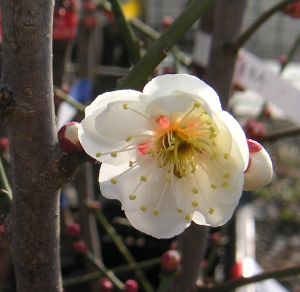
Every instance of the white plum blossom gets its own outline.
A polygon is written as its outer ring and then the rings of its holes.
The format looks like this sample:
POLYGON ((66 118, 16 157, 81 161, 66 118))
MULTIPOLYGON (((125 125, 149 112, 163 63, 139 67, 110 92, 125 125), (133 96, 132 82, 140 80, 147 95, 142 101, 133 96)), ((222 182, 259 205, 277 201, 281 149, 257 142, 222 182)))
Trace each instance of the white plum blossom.
POLYGON ((136 228, 157 238, 169 238, 182 232, 193 221, 200 225, 221 226, 230 219, 239 201, 244 186, 244 172, 249 162, 249 150, 244 133, 237 121, 228 113, 222 110, 219 98, 215 91, 205 83, 197 78, 186 74, 175 74, 156 77, 145 86, 143 92, 131 90, 119 90, 105 93, 97 97, 92 104, 87 107, 79 131, 79 139, 84 149, 88 154, 102 163, 99 179, 102 194, 107 198, 119 200, 130 223, 136 228))

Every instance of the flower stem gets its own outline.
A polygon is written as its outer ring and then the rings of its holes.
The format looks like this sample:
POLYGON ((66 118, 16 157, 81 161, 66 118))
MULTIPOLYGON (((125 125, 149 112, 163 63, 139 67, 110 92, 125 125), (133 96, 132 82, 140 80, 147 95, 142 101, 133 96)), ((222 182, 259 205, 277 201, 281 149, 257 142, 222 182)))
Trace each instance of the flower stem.
POLYGON ((87 254, 87 259, 91 261, 101 272, 102 273, 112 281, 118 289, 122 290, 124 289, 124 285, 116 276, 113 271, 110 270, 105 267, 100 260, 95 257, 94 254, 90 253, 87 254))
POLYGON ((284 62, 281 66, 280 70, 280 74, 282 74, 287 65, 291 62, 297 51, 300 45, 300 36, 298 36, 294 42, 289 52, 288 53, 286 62, 284 62))
POLYGON ((280 269, 268 272, 264 272, 260 274, 251 277, 245 278, 241 278, 237 280, 228 282, 221 284, 215 286, 210 288, 206 288, 202 287, 197 290, 200 292, 215 292, 230 291, 237 288, 245 285, 254 283, 269 279, 277 279, 285 277, 294 275, 298 275, 300 272, 300 266, 295 266, 288 268, 280 269))
MULTIPOLYGON (((144 34, 154 40, 157 40, 162 35, 150 26, 139 19, 137 18, 131 20, 131 24, 137 29, 144 34)), ((176 56, 176 60, 177 60, 181 63, 186 66, 190 66, 192 63, 192 59, 187 55, 183 52, 179 50, 177 46, 174 46, 172 50, 173 54, 176 56)))
POLYGON ((154 70, 166 56, 168 51, 170 51, 173 45, 179 41, 183 35, 206 10, 213 4, 214 0, 205 0, 201 1, 197 0, 192 0, 183 12, 174 22, 160 37, 149 50, 142 58, 132 69, 127 76, 127 77, 120 81, 118 88, 122 88, 141 89, 145 84, 148 78, 154 70))
POLYGON ((143 286, 145 291, 150 292, 154 291, 153 290, 150 283, 139 266, 137 264, 134 259, 134 258, 114 228, 109 222, 101 211, 95 210, 96 218, 97 218, 99 222, 110 236, 121 253, 127 261, 128 262, 130 267, 134 270, 139 280, 143 286))
POLYGON ((124 14, 121 7, 119 0, 109 0, 109 3, 110 1, 112 7, 112 11, 119 25, 120 31, 121 29, 121 33, 126 45, 129 52, 130 58, 133 64, 135 64, 140 60, 141 56, 141 54, 139 46, 136 38, 129 24, 125 18, 124 14))
MULTIPOLYGON (((96 280, 102 277, 104 272, 100 271, 96 271, 98 272, 94 272, 86 274, 81 276, 77 276, 76 278, 66 279, 64 281, 64 287, 67 287, 79 284, 96 280)), ((146 268, 151 267, 160 263, 160 258, 154 258, 152 259, 136 263, 136 267, 142 268, 146 268)), ((131 267, 127 265, 123 265, 117 267, 113 269, 110 269, 116 274, 126 272, 132 270, 132 267, 131 267)))
POLYGON ((235 43, 230 46, 230 50, 231 49, 236 52, 245 44, 260 27, 272 16, 278 11, 280 10, 288 4, 296 1, 294 0, 285 0, 278 3, 265 12, 243 33, 241 35, 235 42, 235 43))
POLYGON ((54 86, 54 91, 57 97, 73 106, 73 107, 79 111, 84 113, 85 109, 85 105, 75 100, 69 95, 67 94, 62 90, 57 87, 54 86))

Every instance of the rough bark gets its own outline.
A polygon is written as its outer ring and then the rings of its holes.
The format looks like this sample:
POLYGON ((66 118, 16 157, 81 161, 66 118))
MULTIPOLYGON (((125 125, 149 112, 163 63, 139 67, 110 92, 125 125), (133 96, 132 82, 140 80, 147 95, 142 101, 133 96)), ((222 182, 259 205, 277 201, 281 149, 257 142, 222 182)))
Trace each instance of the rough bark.
MULTIPOLYGON (((206 80, 218 93, 221 99, 222 105, 226 108, 229 98, 235 63, 237 55, 236 52, 227 50, 227 47, 237 38, 241 28, 244 11, 246 7, 247 0, 217 0, 215 7, 215 20, 213 24, 214 28, 213 30, 211 52, 207 71, 206 80)), ((182 271, 177 278, 171 291, 193 291, 196 287, 196 281, 199 274, 199 266, 205 250, 205 245, 208 231, 208 227, 200 226, 194 224, 179 237, 178 243, 183 255, 182 271)))
POLYGON ((15 0, 13 1, 2 1, 3 22, 4 36, 3 49, 2 90, 9 91, 8 98, 4 103, 0 97, 1 108, 10 136, 12 161, 11 162, 11 174, 13 194, 13 199, 11 219, 11 250, 16 277, 18 291, 27 292, 41 291, 46 292, 62 291, 59 254, 59 210, 58 206, 59 194, 59 184, 57 169, 56 131, 54 113, 52 79, 52 25, 53 1, 37 0, 15 0))

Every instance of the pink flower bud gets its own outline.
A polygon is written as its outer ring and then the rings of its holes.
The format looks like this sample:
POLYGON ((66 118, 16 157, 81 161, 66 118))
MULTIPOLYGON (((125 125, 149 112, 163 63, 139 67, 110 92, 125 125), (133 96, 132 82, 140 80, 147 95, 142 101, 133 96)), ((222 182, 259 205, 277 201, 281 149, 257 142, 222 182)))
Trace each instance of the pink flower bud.
POLYGON ((167 28, 171 26, 174 20, 173 18, 169 16, 165 16, 162 21, 162 26, 165 28, 167 28))
POLYGON ((249 155, 250 154, 248 166, 244 173, 244 185, 243 190, 248 191, 256 189, 261 187, 267 184, 271 181, 273 173, 273 169, 271 160, 269 155, 262 145, 255 141, 248 138, 249 155))
POLYGON ((222 234, 219 232, 214 232, 210 234, 210 238, 211 240, 214 244, 218 244, 220 243, 222 238, 222 234))
POLYGON ((81 240, 74 242, 72 246, 75 251, 79 254, 86 255, 88 252, 88 247, 86 243, 82 240, 81 240))
POLYGON ((239 261, 235 263, 231 270, 231 279, 234 280, 238 279, 242 277, 243 277, 243 262, 241 261, 239 261))
POLYGON ((72 223, 68 225, 67 226, 67 234, 72 237, 79 237, 81 232, 81 228, 80 224, 76 223, 72 223))
POLYGON ((114 287, 112 282, 107 278, 102 278, 104 279, 101 279, 99 283, 100 287, 100 291, 103 292, 109 292, 113 291, 113 289, 114 287))
POLYGON ((139 286, 137 282, 134 280, 130 279, 125 282, 125 287, 124 291, 127 292, 138 292, 139 290, 139 286))
POLYGON ((245 132, 247 137, 259 140, 259 139, 263 138, 266 134, 266 128, 264 123, 254 120, 249 120, 245 123, 244 128, 245 132))
POLYGON ((0 140, 0 150, 1 152, 5 152, 9 150, 9 141, 7 137, 1 137, 0 140))
POLYGON ((58 139, 60 147, 64 153, 76 153, 84 151, 79 141, 78 136, 79 123, 75 122, 69 122, 66 124, 59 130, 58 135, 58 139))
POLYGON ((180 268, 181 262, 181 257, 180 253, 176 250, 168 250, 162 255, 161 262, 161 266, 164 271, 169 272, 175 272, 180 268))

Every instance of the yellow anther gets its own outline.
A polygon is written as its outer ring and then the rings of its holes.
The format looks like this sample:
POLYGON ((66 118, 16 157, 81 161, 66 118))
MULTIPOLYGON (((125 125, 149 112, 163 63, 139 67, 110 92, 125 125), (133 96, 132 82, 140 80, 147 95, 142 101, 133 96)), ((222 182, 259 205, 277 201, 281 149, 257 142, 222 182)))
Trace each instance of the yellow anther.
POLYGON ((227 188, 229 186, 228 183, 229 182, 223 182, 222 186, 223 188, 227 188))
POLYGON ((180 208, 178 208, 177 211, 179 213, 183 213, 183 210, 180 208))
POLYGON ((224 154, 224 159, 228 160, 227 159, 229 158, 229 154, 227 153, 224 154))
POLYGON ((128 136, 126 139, 126 143, 127 142, 131 141, 133 137, 132 136, 128 136))
POLYGON ((124 103, 126 104, 123 104, 123 109, 126 110, 128 109, 128 104, 124 103))
POLYGON ((117 179, 116 178, 112 178, 110 182, 112 183, 110 184, 117 184, 117 179))
POLYGON ((208 211, 208 213, 212 215, 215 211, 215 209, 213 208, 209 208, 208 211))
POLYGON ((136 195, 132 194, 130 194, 129 197, 130 200, 135 200, 136 199, 136 195))
POLYGON ((201 107, 201 103, 199 102, 195 102, 194 105, 195 108, 200 108, 201 107))
POLYGON ((217 145, 215 141, 212 141, 212 146, 216 147, 215 146, 217 145))
POLYGON ((143 205, 141 207, 140 205, 140 210, 144 212, 148 211, 147 210, 147 207, 143 205))
POLYGON ((194 194, 198 194, 199 192, 199 190, 198 189, 194 187, 192 190, 192 191, 194 194))
POLYGON ((117 152, 112 152, 111 155, 111 157, 116 158, 117 156, 117 152))
POLYGON ((198 207, 199 206, 199 202, 195 201, 193 201, 192 204, 193 207, 198 207))
POLYGON ((226 172, 225 174, 224 172, 224 178, 226 178, 226 179, 230 178, 230 173, 226 172))
POLYGON ((190 215, 186 215, 185 218, 186 221, 189 222, 191 221, 191 216, 190 215))
POLYGON ((211 184, 211 188, 215 190, 217 187, 215 184, 211 184))
POLYGON ((157 210, 153 210, 152 214, 155 216, 159 216, 160 214, 161 213, 157 210))
POLYGON ((207 121, 206 122, 207 125, 212 125, 212 121, 209 120, 207 121))
POLYGON ((147 180, 147 176, 142 175, 140 178, 141 181, 146 182, 147 180))
POLYGON ((100 157, 101 155, 101 153, 99 151, 97 154, 96 152, 96 157, 100 157))

